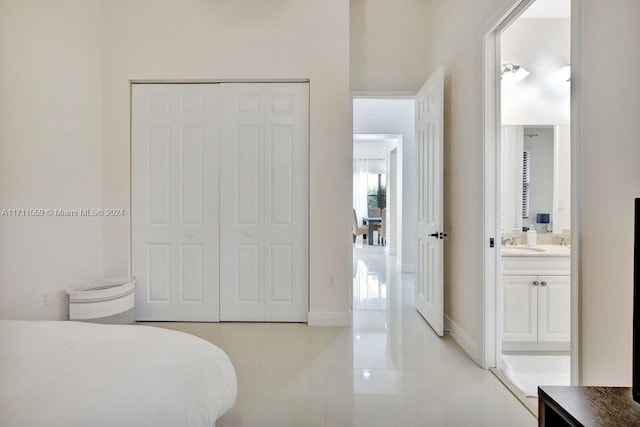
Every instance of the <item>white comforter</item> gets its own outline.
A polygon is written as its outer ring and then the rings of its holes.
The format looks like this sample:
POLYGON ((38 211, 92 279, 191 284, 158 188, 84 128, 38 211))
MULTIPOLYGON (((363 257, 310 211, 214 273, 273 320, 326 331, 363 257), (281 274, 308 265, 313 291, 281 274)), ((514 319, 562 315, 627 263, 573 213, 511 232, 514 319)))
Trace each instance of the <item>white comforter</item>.
POLYGON ((0 426, 7 427, 20 426, 91 427, 150 426, 157 427, 214 426, 216 419, 233 406, 237 391, 235 371, 227 355, 215 345, 196 337, 184 333, 146 326, 102 325, 72 322, 28 321, 0 321, 0 426))

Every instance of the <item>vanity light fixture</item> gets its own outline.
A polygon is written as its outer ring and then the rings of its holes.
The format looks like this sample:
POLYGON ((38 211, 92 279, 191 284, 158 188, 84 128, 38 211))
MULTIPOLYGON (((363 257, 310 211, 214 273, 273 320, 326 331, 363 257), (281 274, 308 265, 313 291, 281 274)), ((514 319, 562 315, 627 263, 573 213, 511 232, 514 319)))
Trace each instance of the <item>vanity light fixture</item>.
POLYGON ((564 82, 568 82, 571 81, 571 67, 568 63, 568 65, 566 65, 556 72, 557 79, 564 82))
POLYGON ((527 77, 531 73, 525 69, 521 66, 510 63, 506 63, 501 65, 501 78, 503 82, 515 82, 520 81, 527 77))

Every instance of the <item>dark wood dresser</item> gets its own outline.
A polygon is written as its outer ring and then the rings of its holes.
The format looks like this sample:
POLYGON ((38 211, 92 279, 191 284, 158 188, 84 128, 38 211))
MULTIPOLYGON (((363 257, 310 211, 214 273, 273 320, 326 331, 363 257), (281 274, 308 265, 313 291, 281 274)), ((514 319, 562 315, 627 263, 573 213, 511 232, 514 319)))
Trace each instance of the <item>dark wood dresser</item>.
POLYGON ((589 427, 610 427, 640 426, 640 404, 633 401, 630 387, 592 387, 570 386, 540 386, 539 393, 538 425, 548 427, 580 426, 589 427))

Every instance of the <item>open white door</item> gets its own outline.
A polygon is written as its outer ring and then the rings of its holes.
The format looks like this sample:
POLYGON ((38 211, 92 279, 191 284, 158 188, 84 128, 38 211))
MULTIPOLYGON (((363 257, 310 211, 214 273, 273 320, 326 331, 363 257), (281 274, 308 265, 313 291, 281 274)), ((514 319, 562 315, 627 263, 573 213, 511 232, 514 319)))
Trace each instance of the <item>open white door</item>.
POLYGON ((443 217, 443 158, 444 74, 443 67, 439 66, 416 96, 416 135, 418 162, 418 250, 416 288, 416 308, 440 337, 444 335, 443 249, 444 230, 443 217))

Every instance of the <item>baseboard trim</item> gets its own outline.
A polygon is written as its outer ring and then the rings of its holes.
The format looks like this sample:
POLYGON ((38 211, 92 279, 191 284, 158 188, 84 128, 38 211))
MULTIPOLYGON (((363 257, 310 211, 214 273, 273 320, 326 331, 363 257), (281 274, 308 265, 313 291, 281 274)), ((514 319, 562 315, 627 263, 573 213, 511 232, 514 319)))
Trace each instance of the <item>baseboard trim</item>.
POLYGON ((542 352, 570 352, 570 342, 502 342, 502 352, 525 352, 529 353, 542 352))
POLYGON ((501 371, 495 368, 488 368, 498 379, 518 400, 537 420, 538 416, 537 407, 532 403, 531 399, 526 397, 523 392, 518 389, 501 371))
POLYGON ((480 366, 482 366, 482 355, 477 344, 466 332, 463 328, 462 328, 447 315, 445 313, 445 330, 448 330, 450 335, 471 358, 476 363, 480 366))
POLYGON ((401 272, 406 273, 414 273, 415 271, 415 264, 402 264, 401 268, 401 272))
POLYGON ((308 312, 308 326, 352 326, 352 316, 350 312, 308 312))

